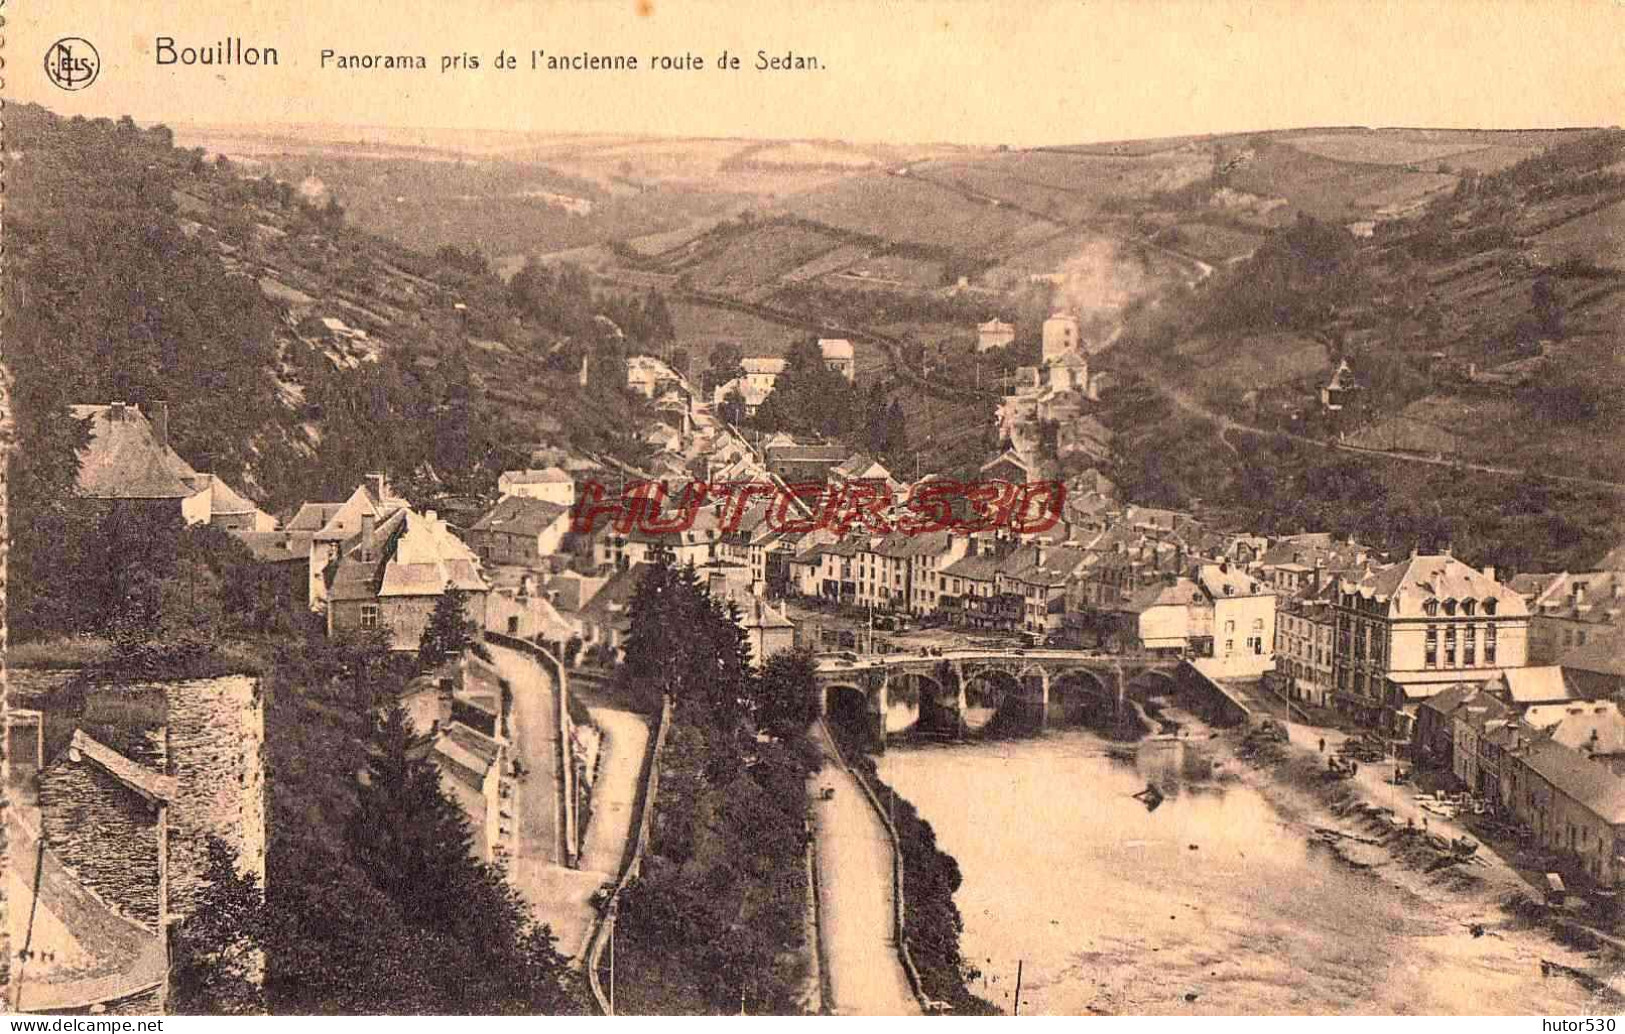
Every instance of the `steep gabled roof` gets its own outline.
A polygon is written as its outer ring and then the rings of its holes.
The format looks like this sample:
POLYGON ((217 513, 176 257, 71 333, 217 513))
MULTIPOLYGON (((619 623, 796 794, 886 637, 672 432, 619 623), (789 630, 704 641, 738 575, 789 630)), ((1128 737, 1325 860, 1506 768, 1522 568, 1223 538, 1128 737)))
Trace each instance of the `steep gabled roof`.
POLYGON ((569 508, 558 504, 525 496, 509 496, 502 499, 469 529, 473 532, 495 532, 533 537, 539 535, 554 524, 559 518, 569 513, 569 508))
POLYGON ((1479 692, 1482 687, 1480 684, 1456 683, 1422 700, 1418 705, 1418 710, 1426 709, 1435 712, 1447 718, 1458 708, 1479 692))
POLYGON ((287 531, 309 532, 313 535, 327 525, 340 510, 344 507, 345 503, 314 503, 308 502, 302 504, 294 516, 288 522, 285 527, 287 531))
POLYGON ((1258 580, 1256 576, 1238 567, 1227 564, 1204 564, 1199 567, 1197 579, 1204 591, 1215 600, 1256 596, 1274 596, 1273 590, 1258 580))
POLYGON ((249 513, 258 513, 260 508, 244 497, 223 480, 211 475, 201 475, 209 478, 211 490, 211 515, 239 515, 249 513))
POLYGON ((401 508, 376 527, 377 559, 369 561, 361 558, 362 543, 359 534, 345 541, 340 558, 328 569, 329 595, 332 600, 368 600, 386 597, 437 596, 449 589, 471 592, 487 592, 490 587, 480 571, 476 555, 447 529, 443 522, 401 508))
POLYGON ((643 578, 652 568, 652 564, 636 563, 617 573, 595 593, 590 601, 583 609, 583 616, 603 624, 622 625, 630 622, 628 608, 643 578))
POLYGON ((992 582, 996 579, 1002 560, 999 556, 967 556, 943 569, 942 574, 971 580, 992 582))
POLYGON ((1621 714, 1618 704, 1612 701, 1576 701, 1568 703, 1531 706, 1524 712, 1524 721, 1530 726, 1545 731, 1551 739, 1573 749, 1595 754, 1617 754, 1625 751, 1625 717, 1621 714))
POLYGON ((1611 825, 1625 824, 1625 781, 1603 764, 1592 760, 1561 744, 1547 740, 1536 740, 1529 745, 1526 753, 1520 755, 1522 762, 1558 790, 1580 804, 1611 825))
POLYGON ((1170 584, 1160 584, 1149 586, 1132 593, 1118 609, 1132 613, 1142 613, 1155 607, 1181 607, 1200 606, 1207 602, 1204 594, 1194 580, 1179 576, 1170 584))
POLYGON ((1505 669, 1497 680, 1506 690, 1510 701, 1517 705, 1556 702, 1577 699, 1581 696, 1572 689, 1564 678, 1560 666, 1542 666, 1505 669))
POLYGON ((1012 448, 1007 450, 980 467, 979 472, 984 473, 1004 462, 1015 466, 1025 474, 1030 475, 1032 471, 1032 467, 1020 458, 1012 448))
POLYGON ((370 515, 381 523, 389 517, 404 510, 404 501, 386 496, 381 496, 370 482, 359 486, 314 535, 317 541, 346 541, 361 531, 363 517, 370 515))
POLYGON ((1000 565, 1000 571, 1005 577, 1031 585, 1056 586, 1065 584, 1072 573, 1084 560, 1084 551, 1061 546, 1026 545, 1012 552, 1000 565))
POLYGON ((79 489, 84 496, 101 499, 184 499, 196 494, 199 489, 192 484, 199 474, 166 445, 161 444, 147 418, 134 405, 74 405, 70 410, 77 419, 90 421, 90 440, 80 454, 79 489))

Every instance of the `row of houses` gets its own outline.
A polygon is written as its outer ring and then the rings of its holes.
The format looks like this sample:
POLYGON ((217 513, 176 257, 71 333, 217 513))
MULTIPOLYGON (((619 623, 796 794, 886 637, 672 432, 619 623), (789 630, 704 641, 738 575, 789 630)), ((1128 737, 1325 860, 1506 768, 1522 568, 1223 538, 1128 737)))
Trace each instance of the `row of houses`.
POLYGON ((1615 679, 1608 697, 1594 698, 1557 666, 1545 666, 1508 671, 1485 682, 1461 682, 1422 703, 1412 748, 1419 763, 1448 771, 1458 785, 1480 797, 1489 810, 1528 829, 1539 846, 1569 860, 1574 868, 1599 885, 1615 887, 1625 878, 1625 718, 1618 701, 1625 679, 1615 679))
MULTIPOLYGON (((1277 677, 1285 694, 1310 705, 1341 708, 1402 735, 1412 726, 1418 704, 1458 681, 1480 681, 1528 665, 1564 665, 1576 678, 1607 681, 1621 672, 1618 591, 1622 576, 1612 569, 1581 573, 1521 574, 1507 582, 1498 581, 1494 568, 1474 569, 1446 553, 1387 564, 1356 543, 1338 543, 1309 535, 1282 541, 1260 560, 1260 569, 1280 594, 1281 603, 1276 635, 1277 677)), ((1604 560, 1605 568, 1625 561, 1624 556, 1604 560)))

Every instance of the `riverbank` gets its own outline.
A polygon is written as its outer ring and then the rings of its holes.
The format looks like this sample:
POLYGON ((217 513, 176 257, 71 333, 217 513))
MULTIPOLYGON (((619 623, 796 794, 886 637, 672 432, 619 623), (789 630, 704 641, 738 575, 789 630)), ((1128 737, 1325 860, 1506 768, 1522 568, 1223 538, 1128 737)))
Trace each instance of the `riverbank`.
POLYGON ((953 899, 964 921, 959 950, 975 970, 973 992, 1010 1012, 1019 971, 1022 1015, 1211 1015, 1588 1014, 1598 1009, 1588 990, 1556 969, 1543 977, 1541 962, 1588 965, 1582 952, 1567 953, 1543 936, 1507 936, 1519 921, 1502 913, 1491 894, 1478 937, 1464 919, 1385 878, 1388 859, 1371 869, 1349 865, 1322 842, 1316 826, 1378 839, 1325 813, 1310 788, 1296 804, 1269 771, 1251 771, 1232 753, 1241 733, 1212 733, 1170 704, 1162 718, 1180 724, 1176 732, 1125 745, 1083 728, 1053 729, 1026 739, 896 743, 876 759, 880 774, 932 824, 940 850, 953 857, 963 880, 953 899), (1149 783, 1160 788, 1155 800, 1143 794, 1149 783))
POLYGON ((866 780, 888 807, 902 850, 904 880, 904 922, 910 952, 925 998, 945 1004, 954 1015, 997 1015, 1001 1010, 969 990, 966 982, 982 975, 966 963, 961 952, 962 917, 953 897, 963 881, 955 858, 939 849, 934 830, 910 802, 880 778, 873 757, 863 750, 861 738, 837 722, 829 727, 855 776, 866 780))
MULTIPOLYGON (((1482 847, 1463 861, 1451 849, 1451 841, 1461 831, 1436 819, 1427 831, 1418 820, 1409 786, 1396 787, 1374 779, 1328 779, 1324 754, 1300 735, 1283 742, 1257 732, 1216 733, 1185 715, 1178 716, 1189 738, 1212 758, 1219 781, 1241 781, 1262 795, 1289 828, 1342 866, 1383 883, 1412 899, 1417 910, 1469 940, 1490 936, 1501 940, 1534 971, 1551 962, 1584 975, 1575 979, 1589 991, 1619 972, 1625 953, 1595 938, 1575 937, 1573 925, 1548 914, 1524 878, 1499 855, 1482 847)), ((1605 991, 1615 1008, 1623 999, 1605 991)), ((1571 979, 1555 968, 1553 979, 1571 979)))

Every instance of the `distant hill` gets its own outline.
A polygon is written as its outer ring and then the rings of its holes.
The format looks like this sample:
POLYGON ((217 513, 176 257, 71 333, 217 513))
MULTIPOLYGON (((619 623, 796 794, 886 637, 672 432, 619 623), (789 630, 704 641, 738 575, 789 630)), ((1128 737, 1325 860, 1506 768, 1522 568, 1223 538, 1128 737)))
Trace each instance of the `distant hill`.
POLYGON ((889 164, 958 150, 944 147, 905 148, 826 141, 773 141, 403 130, 372 127, 298 127, 181 126, 175 133, 181 145, 228 156, 255 174, 265 173, 296 183, 310 180, 339 197, 355 224, 427 252, 446 244, 473 248, 512 270, 527 256, 576 253, 578 257, 603 258, 602 246, 648 238, 681 238, 702 232, 716 221, 771 200, 889 164))

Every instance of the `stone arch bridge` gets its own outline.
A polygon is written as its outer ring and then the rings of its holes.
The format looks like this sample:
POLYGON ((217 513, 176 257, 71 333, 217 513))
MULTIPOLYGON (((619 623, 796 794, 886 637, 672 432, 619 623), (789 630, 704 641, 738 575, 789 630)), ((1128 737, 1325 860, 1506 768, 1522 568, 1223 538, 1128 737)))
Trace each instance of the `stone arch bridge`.
POLYGON ((995 726, 1024 729, 1080 723, 1092 719, 1113 722, 1124 717, 1128 700, 1177 690, 1176 674, 1183 662, 1177 658, 1133 657, 1066 650, 970 650, 944 650, 941 655, 906 654, 868 655, 852 661, 825 658, 815 665, 822 714, 848 721, 861 718, 875 745, 883 749, 887 734, 914 729, 952 735, 995 726))

